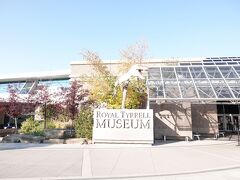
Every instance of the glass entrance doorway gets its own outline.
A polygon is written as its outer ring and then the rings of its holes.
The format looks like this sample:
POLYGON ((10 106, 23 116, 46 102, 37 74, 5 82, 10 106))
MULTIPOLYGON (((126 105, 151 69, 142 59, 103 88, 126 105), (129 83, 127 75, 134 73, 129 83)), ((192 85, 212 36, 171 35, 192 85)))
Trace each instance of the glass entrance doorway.
POLYGON ((218 123, 219 131, 235 132, 238 131, 240 120, 240 105, 224 104, 219 104, 218 106, 217 104, 218 114, 218 123))
POLYGON ((239 120, 240 118, 238 114, 233 114, 235 115, 229 114, 218 114, 218 123, 219 131, 237 131, 238 129, 239 124, 239 120))

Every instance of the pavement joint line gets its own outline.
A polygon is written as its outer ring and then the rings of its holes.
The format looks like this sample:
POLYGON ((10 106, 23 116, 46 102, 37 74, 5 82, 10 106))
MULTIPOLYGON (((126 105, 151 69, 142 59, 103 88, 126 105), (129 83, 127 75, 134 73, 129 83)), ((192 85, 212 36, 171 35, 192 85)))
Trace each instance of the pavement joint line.
POLYGON ((121 150, 118 154, 117 158, 113 166, 110 171, 110 173, 111 175, 113 171, 116 167, 119 161, 121 154, 122 156, 122 152, 121 150))
POLYGON ((206 173, 217 172, 222 171, 226 171, 240 169, 240 166, 227 166, 229 167, 221 168, 205 169, 198 171, 179 172, 175 173, 167 173, 151 174, 135 175, 117 176, 111 176, 113 177, 105 176, 86 177, 80 176, 74 176, 56 177, 36 177, 18 178, 0 178, 0 179, 9 180, 79 180, 87 180, 91 179, 95 180, 114 179, 130 179, 143 178, 162 177, 180 176, 189 175, 190 175, 206 173))
POLYGON ((155 173, 157 170, 156 166, 154 162, 152 153, 152 149, 150 147, 150 152, 151 160, 154 170, 155 173))
POLYGON ((21 145, 16 147, 16 146, 16 145, 20 145, 17 143, 11 143, 9 147, 8 143, 7 145, 3 144, 0 143, 0 150, 70 150, 89 149, 122 149, 141 148, 169 148, 184 147, 189 148, 203 146, 214 146, 229 145, 233 145, 237 142, 229 142, 219 143, 215 143, 211 144, 212 142, 211 141, 207 144, 188 144, 189 142, 185 144, 178 144, 170 145, 171 143, 162 144, 158 145, 148 146, 124 146, 112 145, 114 146, 101 146, 101 147, 93 145, 79 145, 81 144, 74 145, 71 147, 66 147, 66 146, 61 144, 59 145, 47 146, 49 147, 42 146, 37 145, 37 147, 31 144, 32 145, 21 145), (12 147, 11 148, 11 144, 12 146, 14 145, 15 147, 12 147))
POLYGON ((84 149, 83 151, 82 166, 82 176, 85 177, 92 177, 91 161, 89 149, 84 149))

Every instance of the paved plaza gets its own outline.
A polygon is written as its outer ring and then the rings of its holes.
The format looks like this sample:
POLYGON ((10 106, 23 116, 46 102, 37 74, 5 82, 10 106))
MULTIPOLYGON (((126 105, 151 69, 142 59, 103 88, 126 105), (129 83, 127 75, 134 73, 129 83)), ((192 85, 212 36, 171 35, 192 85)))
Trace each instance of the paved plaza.
POLYGON ((89 145, 65 144, 59 145, 37 144, 0 144, 0 178, 3 179, 162 179, 166 180, 185 179, 232 179, 240 179, 240 148, 236 142, 231 141, 203 140, 205 141, 176 142, 158 143, 154 146, 142 145, 89 145))

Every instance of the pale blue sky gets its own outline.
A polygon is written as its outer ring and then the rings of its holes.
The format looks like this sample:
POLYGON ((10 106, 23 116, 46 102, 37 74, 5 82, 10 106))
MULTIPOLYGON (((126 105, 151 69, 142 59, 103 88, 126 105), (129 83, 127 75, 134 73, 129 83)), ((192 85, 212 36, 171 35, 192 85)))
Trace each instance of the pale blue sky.
POLYGON ((88 49, 98 52, 102 59, 119 59, 119 50, 123 49, 139 40, 146 40, 149 45, 149 57, 159 58, 176 57, 195 57, 218 56, 240 56, 240 0, 131 0, 0 0, 0 74, 67 69, 71 61, 81 60, 79 52, 84 49, 88 49))

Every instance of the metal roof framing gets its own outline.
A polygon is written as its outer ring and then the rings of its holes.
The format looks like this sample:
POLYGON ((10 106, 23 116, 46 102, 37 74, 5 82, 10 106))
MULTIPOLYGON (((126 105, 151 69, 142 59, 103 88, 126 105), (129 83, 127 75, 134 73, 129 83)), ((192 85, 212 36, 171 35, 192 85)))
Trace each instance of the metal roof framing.
POLYGON ((240 102, 240 65, 232 65, 227 64, 223 65, 188 65, 172 66, 150 67, 148 69, 148 76, 146 84, 149 90, 148 93, 149 101, 162 101, 167 102, 172 101, 176 102, 181 101, 210 102, 223 101, 240 102))

